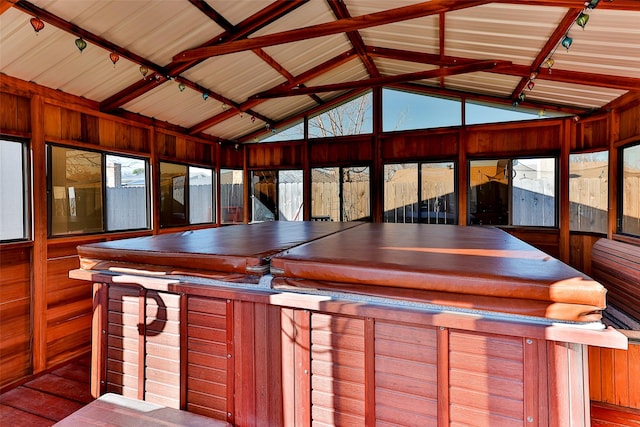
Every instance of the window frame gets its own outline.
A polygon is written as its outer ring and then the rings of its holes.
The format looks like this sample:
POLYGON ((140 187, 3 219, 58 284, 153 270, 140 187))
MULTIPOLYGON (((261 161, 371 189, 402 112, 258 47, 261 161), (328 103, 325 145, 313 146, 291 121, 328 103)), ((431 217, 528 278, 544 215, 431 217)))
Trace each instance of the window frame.
POLYGON ((159 160, 158 165, 157 184, 159 199, 162 193, 162 163, 177 166, 184 166, 186 170, 184 188, 185 221, 181 224, 172 224, 166 225, 162 223, 162 205, 159 209, 159 220, 158 229, 167 229, 183 227, 198 226, 203 226, 217 224, 217 190, 218 171, 216 167, 175 161, 163 160, 159 160), (191 223, 190 210, 190 167, 201 169, 207 169, 211 170, 212 176, 212 220, 208 222, 191 223))
POLYGON ((422 197, 423 193, 423 186, 424 182, 423 177, 424 165, 445 164, 453 164, 453 196, 456 202, 455 215, 453 222, 443 222, 445 223, 423 221, 419 216, 418 220, 411 223, 434 224, 451 224, 455 225, 459 224, 459 215, 460 215, 458 206, 459 186, 458 182, 459 176, 458 160, 445 159, 435 160, 423 160, 383 163, 383 198, 382 202, 383 218, 382 217, 383 222, 391 222, 385 220, 386 216, 385 214, 386 210, 384 203, 386 200, 386 183, 384 176, 384 168, 390 165, 407 165, 409 164, 416 165, 417 169, 417 180, 416 187, 417 205, 420 210, 425 201, 422 197))
POLYGON ((617 195, 616 199, 617 203, 616 233, 623 236, 640 239, 640 233, 637 235, 623 229, 624 223, 624 176, 624 151, 627 149, 636 148, 640 150, 640 140, 619 146, 618 149, 618 159, 617 186, 616 184, 617 195))
POLYGON ((106 151, 51 142, 46 142, 46 168, 47 204, 47 238, 59 238, 112 233, 123 233, 135 231, 143 231, 152 229, 152 224, 151 181, 150 176, 151 172, 150 161, 147 157, 112 151, 106 151), (60 148, 66 150, 82 151, 99 155, 101 162, 100 168, 101 184, 100 194, 101 200, 101 219, 102 225, 100 231, 89 231, 85 232, 53 234, 53 166, 54 168, 52 152, 53 147, 60 148), (107 156, 124 157, 144 161, 145 167, 146 227, 111 230, 108 229, 107 188, 107 156))
POLYGON ((20 149, 21 153, 21 170, 22 174, 21 178, 22 212, 22 237, 3 239, 0 236, 0 244, 33 241, 33 220, 32 179, 32 172, 31 153, 30 140, 23 138, 15 137, 7 135, 0 135, 0 140, 13 143, 17 143, 21 145, 20 149))
POLYGON ((528 156, 508 155, 503 156, 491 157, 471 158, 467 159, 467 205, 466 210, 467 220, 467 224, 473 226, 480 226, 485 225, 501 227, 522 228, 532 228, 559 229, 560 195, 560 182, 559 157, 555 155, 532 155, 528 156), (553 159, 554 163, 554 177, 553 181, 554 185, 554 209, 553 207, 554 216, 553 225, 525 225, 513 223, 513 177, 513 161, 523 159, 553 159), (472 194, 471 177, 471 163, 475 161, 499 161, 502 160, 507 160, 508 182, 507 192, 508 198, 508 219, 507 224, 480 224, 472 222, 471 201, 472 194))

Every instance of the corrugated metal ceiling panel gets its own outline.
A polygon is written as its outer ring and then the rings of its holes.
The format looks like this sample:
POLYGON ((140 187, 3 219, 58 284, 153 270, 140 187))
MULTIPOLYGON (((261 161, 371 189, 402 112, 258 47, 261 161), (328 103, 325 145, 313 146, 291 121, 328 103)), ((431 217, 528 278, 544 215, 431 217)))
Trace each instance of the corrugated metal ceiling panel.
POLYGON ((191 69, 183 73, 185 77, 221 95, 238 103, 244 102, 251 95, 271 88, 286 81, 284 77, 250 51, 214 57, 205 61, 191 69))
POLYGON ((229 22, 235 26, 258 11, 263 9, 271 4, 273 0, 207 0, 208 4, 229 22))
POLYGON ((132 112, 146 115, 155 119, 172 123, 178 123, 182 126, 186 127, 190 127, 212 116, 221 112, 220 108, 220 103, 211 99, 204 101, 201 94, 187 87, 181 93, 175 81, 168 81, 123 106, 124 109, 132 112))
POLYGON ((520 81, 520 77, 511 76, 485 72, 477 72, 460 75, 448 76, 445 79, 445 88, 472 93, 485 93, 501 97, 509 97, 520 81))
POLYGON ((586 107, 595 109, 607 104, 625 93, 625 91, 609 89, 584 85, 580 85, 556 82, 547 80, 537 79, 533 91, 525 91, 527 99, 534 101, 536 100, 558 105, 570 105, 586 107))
POLYGON ((528 65, 532 63, 567 11, 563 8, 492 3, 486 5, 454 11, 446 14, 445 29, 445 55, 476 59, 491 59, 511 61, 515 64, 528 65))

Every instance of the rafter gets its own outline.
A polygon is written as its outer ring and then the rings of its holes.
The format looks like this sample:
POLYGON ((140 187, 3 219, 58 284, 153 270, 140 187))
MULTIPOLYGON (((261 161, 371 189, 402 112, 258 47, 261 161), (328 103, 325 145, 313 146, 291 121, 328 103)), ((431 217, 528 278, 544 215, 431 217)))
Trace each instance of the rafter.
POLYGON ((6 11, 7 10, 14 6, 14 4, 18 1, 16 0, 0 0, 0 15, 6 11))
POLYGON ((528 82, 530 74, 537 71, 545 60, 553 53, 563 37, 575 22, 582 9, 570 9, 565 15, 536 57, 531 66, 529 72, 526 77, 522 77, 521 80, 512 93, 510 98, 513 100, 517 99, 519 95, 524 89, 528 82))
POLYGON ((494 69, 511 65, 510 61, 478 61, 473 63, 440 68, 426 71, 367 79, 354 81, 310 87, 297 87, 287 90, 274 90, 262 92, 252 96, 255 98, 273 98, 299 95, 313 93, 330 92, 360 88, 381 86, 389 84, 399 83, 434 78, 439 77, 494 69))
MULTIPOLYGON (((360 34, 356 31, 347 31, 346 35, 368 72, 370 77, 380 77, 381 75, 374 62, 367 53, 365 44, 360 34)), ((343 2, 338 2, 331 0, 326 0, 337 19, 343 19, 352 18, 346 6, 343 2)))
MULTIPOLYGON (((246 36, 258 30, 280 18, 309 0, 293 0, 285 2, 274 2, 240 23, 230 31, 225 31, 202 45, 206 46, 238 39, 246 36)), ((167 81, 168 76, 176 76, 201 62, 200 60, 178 63, 172 62, 166 66, 160 76, 156 79, 137 82, 104 100, 101 104, 101 111, 110 112, 151 90, 167 81)), ((205 9, 204 13, 213 18, 221 15, 209 7, 196 5, 200 10, 205 9)), ((229 105, 234 105, 230 100, 222 101, 229 105)), ((214 91, 206 90, 213 97, 214 91)), ((220 20, 225 26, 222 16, 220 20)))
MULTIPOLYGON (((570 83, 623 90, 638 90, 640 83, 640 78, 614 76, 585 72, 570 71, 554 68, 553 73, 543 72, 539 73, 537 79, 541 79, 553 81, 570 83)), ((458 65, 473 62, 468 58, 449 56, 440 57, 436 54, 420 53, 401 50, 376 47, 371 46, 367 48, 371 56, 427 64, 443 66, 444 65, 458 65)), ((487 72, 517 76, 524 78, 529 78, 531 71, 536 71, 540 65, 535 60, 531 67, 518 65, 514 64, 510 66, 492 70, 486 70, 487 72), (533 68, 536 64, 538 67, 533 68)), ((546 48, 541 51, 547 50, 546 48)))
MULTIPOLYGON (((290 88, 303 83, 312 79, 351 60, 354 56, 354 51, 350 50, 327 61, 297 76, 294 80, 283 85, 278 85, 275 89, 290 88)), ((189 134, 195 134, 224 121, 230 117, 226 112, 212 117, 201 122, 189 129, 189 134)), ((249 99, 240 105, 240 109, 249 109, 264 102, 264 99, 249 99)))
POLYGON ((431 15, 445 11, 471 7, 491 2, 489 1, 472 1, 440 0, 396 8, 356 17, 341 19, 334 21, 292 30, 211 46, 195 48, 184 51, 175 56, 173 60, 178 62, 202 59, 232 53, 310 39, 387 24, 431 15))

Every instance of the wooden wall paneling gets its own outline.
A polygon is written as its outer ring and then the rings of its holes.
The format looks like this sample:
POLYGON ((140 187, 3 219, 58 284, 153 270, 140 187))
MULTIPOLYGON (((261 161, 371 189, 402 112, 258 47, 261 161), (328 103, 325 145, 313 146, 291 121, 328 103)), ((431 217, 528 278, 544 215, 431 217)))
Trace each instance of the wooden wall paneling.
POLYGON ((524 387, 524 420, 528 426, 536 426, 545 425, 547 422, 541 422, 539 410, 540 405, 539 398, 541 394, 540 390, 542 386, 540 379, 539 366, 540 362, 538 358, 539 353, 538 348, 545 345, 544 341, 525 337, 523 337, 524 361, 523 383, 524 387))
POLYGON ((457 162, 457 180, 456 182, 458 194, 458 225, 467 226, 468 217, 467 212, 469 170, 467 158, 468 144, 468 135, 465 127, 460 131, 459 138, 457 162))
POLYGON ((608 146, 610 126, 608 118, 608 115, 590 119, 582 120, 577 123, 576 130, 576 137, 571 140, 571 151, 573 152, 586 151, 601 148, 606 149, 608 146))
POLYGON ((5 92, 0 92, 0 104, 2 107, 0 110, 0 132, 21 136, 22 135, 27 136, 31 130, 31 111, 29 98, 5 92))
POLYGON ((106 118, 100 117, 99 120, 99 143, 101 147, 106 147, 113 148, 117 146, 116 141, 116 123, 113 121, 106 118))
POLYGON ((311 151, 310 155, 311 163, 311 167, 331 165, 341 165, 368 162, 372 161, 373 156, 371 140, 372 136, 359 136, 354 138, 349 137, 343 139, 330 141, 318 140, 311 141, 311 151))
POLYGON ((561 136, 559 166, 558 174, 559 176, 559 187, 557 193, 558 200, 557 223, 559 227, 559 236, 558 253, 557 258, 566 263, 569 263, 570 253, 570 212, 569 208, 570 204, 569 191, 569 167, 570 147, 571 141, 575 139, 575 123, 571 121, 566 120, 561 128, 562 131, 561 136))
POLYGON ((640 410, 640 386, 637 380, 640 374, 640 342, 630 340, 628 350, 618 350, 593 347, 589 347, 589 373, 590 395, 591 400, 640 410))
MULTIPOLYGON (((42 98, 36 95, 31 98, 31 110, 32 128, 31 150, 33 169, 32 195, 33 199, 32 213, 33 217, 33 235, 32 270, 32 340, 33 372, 38 373, 45 369, 47 365, 46 354, 46 315, 47 307, 46 303, 47 281, 47 205, 46 182, 45 123, 51 124, 51 114, 52 110, 50 106, 45 108, 42 98)), ((59 110, 53 109, 53 116, 59 118, 59 110)), ((59 126, 53 128, 59 130, 59 126)))
POLYGON ((87 143, 95 145, 100 145, 100 119, 96 116, 92 115, 88 113, 83 113, 81 119, 81 140, 87 143))
POLYGON ((296 405, 295 406, 296 392, 295 360, 296 340, 296 327, 294 319, 294 309, 286 308, 281 308, 280 313, 281 319, 280 323, 281 327, 280 333, 281 351, 282 387, 283 415, 283 426, 295 425, 296 405))
POLYGON ((613 135, 612 140, 617 141, 629 141, 635 138, 640 138, 640 101, 636 101, 618 109, 617 114, 613 115, 618 117, 619 127, 615 135, 613 135))
POLYGON ((60 138, 64 140, 73 141, 82 141, 82 114, 78 111, 64 108, 60 108, 60 138))
POLYGON ((0 389, 30 375, 32 371, 31 354, 31 316, 30 312, 31 296, 31 250, 28 246, 10 249, 0 248, 0 268, 2 272, 0 276, 0 335, 2 339, 0 343, 0 389))
POLYGON ((391 135, 382 137, 382 157, 385 162, 394 161, 440 159, 455 159, 459 151, 460 131, 449 131, 447 132, 436 132, 429 134, 422 132, 419 134, 403 134, 391 135))
POLYGON ((569 265, 588 275, 591 275, 591 252, 593 245, 601 236, 597 235, 578 233, 571 233, 570 238, 570 254, 569 265))
POLYGON ((559 257, 560 252, 559 248, 560 244, 560 233, 558 229, 535 228, 529 227, 505 227, 503 230, 516 237, 545 252, 555 257, 559 257))
MULTIPOLYGON (((450 367, 449 360, 449 328, 439 326, 437 332, 437 384, 449 384, 449 371, 450 367)), ((437 415, 438 413, 437 426, 442 427, 449 426, 450 422, 450 398, 449 387, 437 387, 437 415)))
POLYGON ((629 373, 628 372, 629 390, 629 402, 628 406, 640 410, 640 381, 636 380, 640 378, 640 341, 634 341, 629 343, 628 354, 627 352, 629 373))
POLYGON ((467 155, 522 155, 556 152, 560 150, 562 135, 561 131, 562 121, 555 121, 552 123, 546 122, 542 124, 540 122, 528 123, 493 125, 487 125, 467 127, 468 138, 467 155))
MULTIPOLYGON (((44 121, 41 125, 41 129, 36 128, 35 123, 32 126, 33 131, 39 130, 44 132, 44 137, 58 140, 62 139, 62 108, 56 105, 44 104, 43 110, 42 114, 44 121)), ((35 100, 40 98, 31 98, 35 100)), ((41 99, 39 102, 43 102, 41 99)))
POLYGON ((46 303, 47 333, 47 368, 88 351, 90 347, 92 305, 92 289, 83 282, 68 278, 68 271, 79 267, 79 258, 74 254, 49 258, 46 263, 47 271, 46 303))
POLYGON ((155 132, 156 144, 156 151, 159 156, 165 158, 172 159, 176 159, 177 154, 176 145, 176 136, 157 131, 155 132))

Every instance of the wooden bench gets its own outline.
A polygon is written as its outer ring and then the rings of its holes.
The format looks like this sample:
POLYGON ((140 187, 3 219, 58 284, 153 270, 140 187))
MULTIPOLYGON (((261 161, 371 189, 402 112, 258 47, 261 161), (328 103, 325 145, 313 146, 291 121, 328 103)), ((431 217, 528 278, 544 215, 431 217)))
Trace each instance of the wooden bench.
POLYGON ((624 329, 640 329, 640 247, 628 243, 602 238, 593 245, 591 257, 592 277, 597 280, 607 288, 607 299, 609 307, 605 311, 605 319, 611 321, 614 326, 624 329))
POLYGON ((200 415, 121 396, 113 393, 108 393, 80 409, 57 423, 55 427, 100 426, 121 427, 138 427, 154 425, 160 425, 166 427, 179 427, 183 426, 196 427, 231 427, 229 423, 200 415))

